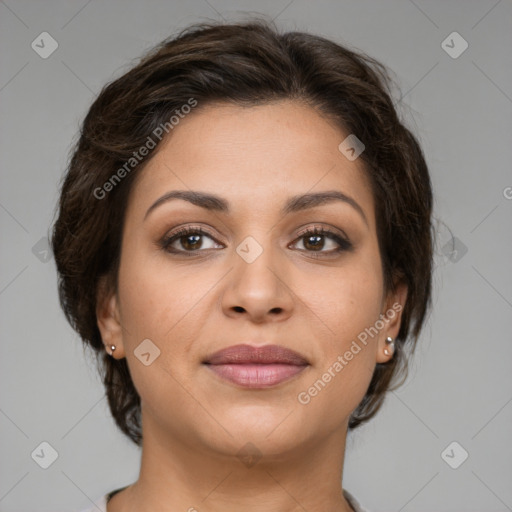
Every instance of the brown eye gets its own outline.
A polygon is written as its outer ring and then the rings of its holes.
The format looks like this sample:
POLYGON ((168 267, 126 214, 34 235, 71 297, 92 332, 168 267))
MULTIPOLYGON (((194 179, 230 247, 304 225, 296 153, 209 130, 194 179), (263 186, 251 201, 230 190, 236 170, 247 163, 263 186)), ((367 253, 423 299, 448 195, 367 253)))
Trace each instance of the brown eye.
POLYGON ((309 252, 324 253, 327 255, 352 249, 352 245, 348 240, 333 232, 324 228, 314 228, 302 233, 298 240, 303 240, 302 243, 305 251, 309 252), (323 251, 327 244, 329 250, 323 251))
POLYGON ((321 250, 325 245, 325 235, 318 235, 314 234, 316 235, 308 235, 302 238, 304 239, 303 244, 305 248, 309 250, 309 249, 317 251, 317 250, 321 250))
POLYGON ((214 248, 212 247, 204 247, 204 237, 206 237, 213 241, 214 241, 213 237, 207 232, 200 228, 186 227, 176 232, 166 236, 161 240, 160 244, 163 249, 171 253, 182 253, 182 254, 198 252, 200 249, 204 250, 214 248))

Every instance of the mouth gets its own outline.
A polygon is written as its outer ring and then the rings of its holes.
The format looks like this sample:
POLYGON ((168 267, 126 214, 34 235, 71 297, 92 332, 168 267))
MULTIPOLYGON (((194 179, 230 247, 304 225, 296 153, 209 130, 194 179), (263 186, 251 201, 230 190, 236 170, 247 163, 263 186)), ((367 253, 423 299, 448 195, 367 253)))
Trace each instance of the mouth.
POLYGON ((245 344, 232 346, 215 353, 202 362, 210 370, 222 379, 242 387, 255 389, 272 387, 292 378, 309 366, 309 362, 302 356, 296 352, 278 345, 269 345, 257 347, 245 344))

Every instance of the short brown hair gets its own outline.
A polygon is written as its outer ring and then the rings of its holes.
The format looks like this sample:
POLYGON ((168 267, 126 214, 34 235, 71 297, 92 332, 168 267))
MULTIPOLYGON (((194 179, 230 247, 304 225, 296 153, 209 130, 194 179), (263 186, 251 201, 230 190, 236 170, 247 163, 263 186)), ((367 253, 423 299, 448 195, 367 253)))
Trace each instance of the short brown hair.
POLYGON ((156 151, 153 147, 144 161, 99 199, 97 193, 148 139, 158 126, 165 124, 176 110, 193 98, 201 105, 219 101, 249 106, 285 99, 304 101, 349 134, 354 134, 366 145, 361 157, 371 182, 375 201, 377 230, 386 290, 392 289, 398 279, 406 284, 408 291, 394 356, 387 364, 377 364, 367 393, 350 418, 349 428, 353 428, 372 417, 382 404, 386 390, 407 374, 407 347, 414 348, 431 303, 433 234, 431 221, 432 193, 428 169, 418 141, 399 119, 391 98, 393 82, 386 67, 365 54, 321 37, 302 32, 281 33, 271 22, 254 19, 237 23, 203 23, 191 25, 151 50, 130 70, 104 87, 88 111, 62 183, 58 216, 53 227, 52 246, 58 271, 60 304, 70 324, 96 353, 111 412, 117 425, 138 446, 142 441, 140 399, 131 378, 126 359, 117 360, 107 355, 97 326, 96 299, 100 276, 108 277, 111 291, 116 290, 124 216, 133 180, 156 151))

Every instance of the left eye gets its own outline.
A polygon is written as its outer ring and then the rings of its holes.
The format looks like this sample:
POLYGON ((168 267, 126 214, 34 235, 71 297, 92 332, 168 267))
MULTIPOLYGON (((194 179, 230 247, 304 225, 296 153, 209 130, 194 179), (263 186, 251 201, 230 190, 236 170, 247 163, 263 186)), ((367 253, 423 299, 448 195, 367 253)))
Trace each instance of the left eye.
POLYGON ((300 240, 306 251, 311 252, 320 252, 335 253, 350 249, 352 245, 348 240, 329 230, 322 228, 313 228, 315 229, 303 232, 297 240, 300 240), (325 247, 325 240, 326 238, 331 241, 331 246, 334 241, 334 248, 328 251, 322 251, 325 247))

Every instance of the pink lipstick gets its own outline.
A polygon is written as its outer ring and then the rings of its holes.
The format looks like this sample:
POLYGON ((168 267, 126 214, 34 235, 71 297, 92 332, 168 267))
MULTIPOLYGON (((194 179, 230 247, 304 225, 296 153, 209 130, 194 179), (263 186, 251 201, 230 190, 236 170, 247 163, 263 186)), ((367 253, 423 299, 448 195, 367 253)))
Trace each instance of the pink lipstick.
POLYGON ((284 347, 276 345, 267 345, 258 347, 244 344, 229 347, 215 353, 202 362, 220 377, 238 385, 249 388, 265 388, 273 386, 285 381, 303 371, 309 364, 307 360, 298 353, 284 347))

